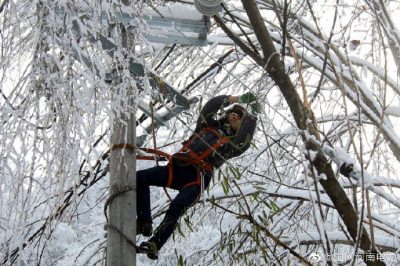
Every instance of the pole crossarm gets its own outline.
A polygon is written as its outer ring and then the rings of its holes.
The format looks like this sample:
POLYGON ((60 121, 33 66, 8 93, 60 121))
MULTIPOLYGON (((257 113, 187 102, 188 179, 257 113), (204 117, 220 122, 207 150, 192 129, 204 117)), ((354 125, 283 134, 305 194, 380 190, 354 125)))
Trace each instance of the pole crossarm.
MULTIPOLYGON (((143 17, 150 29, 150 31, 144 34, 147 40, 151 42, 169 44, 174 43, 183 45, 198 46, 204 46, 208 45, 207 35, 210 28, 210 17, 201 15, 193 6, 176 3, 166 6, 158 7, 154 10, 149 8, 145 9, 143 17), (179 10, 179 13, 175 11, 173 10, 179 10)), ((106 27, 112 24, 119 24, 121 23, 135 27, 137 18, 134 14, 127 12, 108 12, 107 6, 103 6, 103 11, 100 12, 100 22, 106 27)), ((69 13, 78 17, 94 17, 94 11, 90 10, 82 10, 81 12, 73 14, 69 13)), ((56 8, 54 10, 56 17, 63 18, 67 12, 62 8, 56 8)))

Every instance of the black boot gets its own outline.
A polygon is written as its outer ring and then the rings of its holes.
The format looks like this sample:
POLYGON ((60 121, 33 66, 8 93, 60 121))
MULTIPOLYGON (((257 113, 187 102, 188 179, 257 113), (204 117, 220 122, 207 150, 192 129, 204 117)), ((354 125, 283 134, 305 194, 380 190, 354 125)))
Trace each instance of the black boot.
POLYGON ((147 255, 147 257, 153 260, 157 260, 158 258, 158 250, 159 250, 155 241, 150 239, 149 241, 145 241, 140 244, 140 248, 144 250, 147 255))
POLYGON ((137 231, 136 233, 137 235, 142 234, 144 236, 148 237, 152 235, 153 230, 152 226, 152 222, 150 221, 141 220, 137 220, 137 231))

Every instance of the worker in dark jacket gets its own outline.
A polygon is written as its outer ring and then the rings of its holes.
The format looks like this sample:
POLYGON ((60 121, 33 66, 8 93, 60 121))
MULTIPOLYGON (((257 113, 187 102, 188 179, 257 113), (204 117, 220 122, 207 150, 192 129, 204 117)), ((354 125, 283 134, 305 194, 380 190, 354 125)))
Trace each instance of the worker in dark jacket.
POLYGON ((137 233, 146 236, 151 236, 150 240, 141 243, 140 247, 146 251, 148 257, 152 259, 158 259, 158 251, 166 242, 173 232, 179 219, 189 207, 197 201, 203 191, 209 184, 214 170, 218 168, 228 159, 241 155, 250 145, 256 126, 256 115, 259 111, 259 105, 254 94, 250 92, 239 96, 231 96, 223 95, 215 97, 208 101, 202 109, 193 134, 183 145, 182 149, 173 155, 167 166, 158 166, 137 172, 137 233), (152 235, 152 221, 150 205, 150 191, 149 186, 167 187, 178 190, 179 193, 171 203, 162 222, 152 235), (221 119, 216 120, 217 113, 224 108, 230 106, 221 119), (251 107, 253 115, 249 114, 243 106, 238 103, 246 104, 251 107))

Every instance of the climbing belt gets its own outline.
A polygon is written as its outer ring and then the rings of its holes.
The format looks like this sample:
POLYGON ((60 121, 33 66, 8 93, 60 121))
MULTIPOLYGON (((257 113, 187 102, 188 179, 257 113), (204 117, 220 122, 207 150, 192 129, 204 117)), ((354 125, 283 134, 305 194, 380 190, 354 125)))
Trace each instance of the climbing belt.
POLYGON ((123 194, 133 190, 134 188, 130 186, 126 186, 126 187, 119 189, 112 194, 106 201, 105 205, 104 206, 104 214, 106 218, 107 223, 108 221, 107 211, 108 207, 114 199, 123 194))
MULTIPOLYGON (((104 230, 111 229, 118 233, 131 245, 135 248, 136 252, 140 252, 142 251, 140 247, 136 245, 135 241, 130 238, 122 231, 117 227, 109 222, 107 213, 108 207, 112 202, 113 200, 121 195, 135 189, 131 186, 125 186, 127 187, 122 187, 117 189, 112 195, 110 195, 106 202, 104 206, 104 214, 106 218, 106 223, 104 227, 104 230)), ((110 151, 112 151, 118 149, 122 149, 135 150, 135 146, 130 144, 124 143, 120 144, 116 144, 111 147, 110 151)))

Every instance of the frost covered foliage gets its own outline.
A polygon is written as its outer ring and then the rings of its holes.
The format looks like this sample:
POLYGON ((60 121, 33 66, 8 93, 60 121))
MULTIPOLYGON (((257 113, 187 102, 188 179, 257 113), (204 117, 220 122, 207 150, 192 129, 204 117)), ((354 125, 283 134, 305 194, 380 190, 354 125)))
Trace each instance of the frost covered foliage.
MULTIPOLYGON (((135 92, 137 88, 134 80, 127 76, 128 54, 130 47, 114 50, 111 46, 106 48, 97 40, 98 36, 107 36, 114 47, 122 47, 120 28, 106 27, 100 16, 102 11, 110 15, 121 10, 122 4, 118 2, 104 4, 82 1, 3 1, 1 5, 1 86, 0 207, 1 211, 0 242, 1 264, 19 263, 29 265, 66 265, 94 263, 102 258, 102 250, 105 242, 103 229, 104 217, 100 207, 106 198, 108 182, 104 177, 107 172, 105 168, 109 142, 109 124, 123 112, 135 112, 137 102, 127 106, 124 96, 128 90, 135 92), (110 84, 105 77, 107 72, 119 77, 121 81, 110 90, 110 84), (87 194, 88 187, 93 189, 87 194)), ((132 29, 130 38, 141 39, 139 31, 132 29)), ((135 6, 129 11, 140 15, 140 6, 135 6)))
MULTIPOLYGON (((150 261, 143 255, 137 255, 137 265, 233 265, 304 264, 318 261, 322 264, 340 264, 369 263, 367 253, 375 250, 386 265, 398 265, 399 235, 399 198, 400 136, 398 131, 400 111, 400 34, 394 19, 400 15, 399 1, 336 1, 337 5, 325 0, 305 1, 225 1, 225 9, 211 23, 210 44, 203 47, 174 44, 150 43, 146 38, 152 29, 143 20, 147 9, 158 15, 160 6, 174 7, 165 1, 132 1, 129 7, 118 1, 5 1, 0 4, 1 47, 0 208, 0 264, 41 265, 102 265, 105 261, 106 241, 103 208, 109 194, 108 165, 110 126, 121 114, 136 113, 137 134, 143 147, 156 147, 171 153, 179 149, 182 141, 191 135, 201 106, 214 95, 225 94, 238 95, 247 91, 255 92, 262 107, 254 143, 245 154, 228 162, 216 172, 210 186, 199 202, 183 216, 174 235, 160 252, 158 262, 150 261), (177 115, 165 115, 177 106, 152 88, 146 78, 140 87, 129 73, 130 59, 145 65, 144 72, 150 69, 189 99, 197 97, 200 101, 177 115), (136 19, 121 26, 110 19, 121 10, 134 15, 136 19), (266 37, 254 26, 255 10, 259 12, 270 34, 266 37), (354 164, 354 170, 349 179, 338 172, 343 162, 354 164), (163 125, 157 124, 157 116, 167 118, 163 125), (255 3, 255 9, 249 9, 246 3, 255 3)), ((152 192, 154 226, 159 223, 175 191, 155 188, 152 192)), ((137 162, 138 169, 154 166, 155 162, 137 162)))

